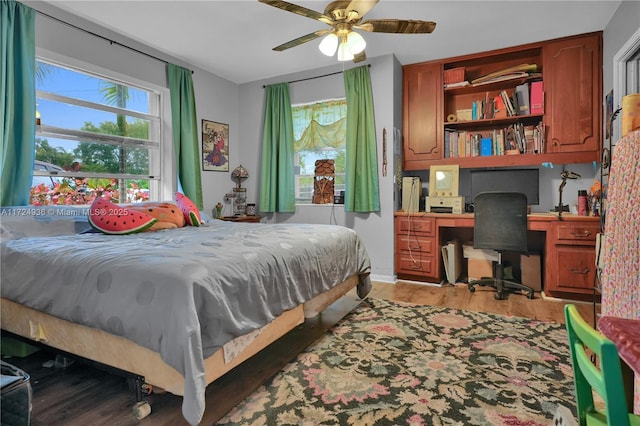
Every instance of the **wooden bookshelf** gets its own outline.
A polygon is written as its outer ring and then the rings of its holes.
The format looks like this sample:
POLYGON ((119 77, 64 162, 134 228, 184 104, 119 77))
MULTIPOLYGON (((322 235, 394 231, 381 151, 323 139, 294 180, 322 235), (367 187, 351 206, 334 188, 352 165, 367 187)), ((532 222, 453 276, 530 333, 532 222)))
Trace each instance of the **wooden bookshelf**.
POLYGON ((563 164, 600 161, 602 138, 602 32, 585 34, 451 58, 403 66, 403 170, 427 170, 431 164, 458 164, 462 168, 538 165, 544 162, 563 164), (543 124, 545 129, 545 144, 543 154, 524 153, 517 155, 501 155, 445 158, 445 131, 466 131, 487 136, 495 130, 517 124, 530 125, 543 124), (472 108, 472 104, 481 99, 494 99, 502 90, 511 96, 518 85, 542 80, 544 87, 544 113, 448 122, 448 116, 457 115, 463 110, 472 108), (535 65, 535 71, 526 76, 482 84, 445 88, 444 75, 447 71, 464 69, 464 79, 470 82, 487 75, 522 64, 535 65))

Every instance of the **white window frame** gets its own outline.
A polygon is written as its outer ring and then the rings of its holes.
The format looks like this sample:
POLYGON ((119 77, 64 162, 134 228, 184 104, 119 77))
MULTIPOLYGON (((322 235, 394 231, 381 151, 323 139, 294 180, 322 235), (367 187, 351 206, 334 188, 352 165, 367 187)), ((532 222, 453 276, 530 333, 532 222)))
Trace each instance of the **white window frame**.
MULTIPOLYGON (((58 137, 72 140, 93 141, 121 146, 157 146, 155 141, 159 144, 158 149, 149 149, 149 159, 154 165, 150 169, 158 172, 141 178, 149 178, 149 201, 171 200, 177 188, 176 169, 174 158, 171 132, 170 97, 168 88, 157 85, 85 62, 49 51, 45 49, 36 48, 36 59, 56 66, 82 72, 100 78, 131 87, 147 91, 157 95, 157 102, 150 102, 150 113, 143 113, 126 110, 126 115, 140 118, 160 124, 156 126, 150 126, 149 140, 141 140, 133 138, 110 135, 98 135, 78 130, 61 129, 43 124, 36 130, 36 136, 43 137, 58 137)), ((109 112, 119 113, 124 111, 117 107, 74 99, 72 104, 109 112)), ((34 171, 34 176, 46 176, 73 177, 78 174, 74 172, 59 172, 54 175, 45 171, 34 171)), ((64 95, 48 94, 38 91, 37 96, 57 101, 65 101, 64 95)), ((82 176, 91 178, 114 177, 114 174, 92 173, 83 172, 82 176)), ((141 175, 118 174, 117 178, 130 179, 140 179, 141 175)))
MULTIPOLYGON (((640 49, 640 27, 619 50, 614 56, 613 61, 613 81, 614 109, 621 105, 623 97, 628 94, 637 93, 640 89, 638 82, 640 78, 640 70, 637 62, 632 63, 628 62, 640 49)), ((612 130, 612 140, 614 143, 620 138, 621 132, 621 119, 614 123, 612 130)))
MULTIPOLYGON (((292 108, 321 103, 342 100, 346 101, 346 97, 340 97, 338 98, 334 98, 324 99, 313 101, 301 103, 291 104, 292 108)), ((313 185, 310 199, 299 199, 296 196, 296 205, 324 206, 332 204, 316 204, 312 203, 313 193, 313 185)), ((301 177, 307 177, 310 175, 303 175, 299 174, 294 174, 295 180, 295 193, 297 194, 299 190, 301 177)), ((335 176, 346 176, 346 173, 338 173, 336 172, 335 176)), ((298 155, 298 151, 294 151, 294 156, 297 157, 298 155)), ((346 144, 344 150, 346 156, 346 144)))

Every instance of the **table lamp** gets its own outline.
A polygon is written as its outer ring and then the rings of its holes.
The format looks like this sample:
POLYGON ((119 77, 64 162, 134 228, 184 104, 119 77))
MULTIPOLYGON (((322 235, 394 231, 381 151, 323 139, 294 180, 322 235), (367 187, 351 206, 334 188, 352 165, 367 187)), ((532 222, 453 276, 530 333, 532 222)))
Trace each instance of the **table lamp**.
POLYGON ((245 214, 246 210, 246 188, 243 188, 241 185, 244 180, 248 179, 249 175, 247 170, 241 165, 239 165, 231 172, 231 178, 238 184, 233 190, 235 195, 233 205, 234 203, 234 215, 241 215, 245 214))
POLYGON ((562 182, 559 188, 559 197, 558 216, 558 220, 563 220, 562 217, 563 207, 562 198, 563 188, 565 187, 567 179, 577 179, 582 176, 577 173, 569 171, 563 171, 561 174, 562 182))

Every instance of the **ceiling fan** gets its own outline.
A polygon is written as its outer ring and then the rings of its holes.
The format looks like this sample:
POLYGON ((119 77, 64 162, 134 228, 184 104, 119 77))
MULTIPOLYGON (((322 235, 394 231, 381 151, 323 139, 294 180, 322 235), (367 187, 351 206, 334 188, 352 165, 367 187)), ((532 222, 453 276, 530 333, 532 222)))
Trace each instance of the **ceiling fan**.
POLYGON ((338 61, 352 60, 356 63, 366 59, 365 49, 366 43, 363 37, 355 29, 370 32, 413 34, 432 33, 437 23, 429 21, 393 19, 375 19, 362 22, 363 16, 367 13, 377 4, 379 0, 341 0, 330 2, 322 13, 294 4, 285 1, 275 0, 258 0, 261 2, 280 9, 323 22, 331 26, 331 29, 322 29, 297 38, 273 48, 276 51, 282 51, 313 40, 320 37, 325 36, 319 46, 321 52, 328 56, 332 56, 338 51, 338 61))

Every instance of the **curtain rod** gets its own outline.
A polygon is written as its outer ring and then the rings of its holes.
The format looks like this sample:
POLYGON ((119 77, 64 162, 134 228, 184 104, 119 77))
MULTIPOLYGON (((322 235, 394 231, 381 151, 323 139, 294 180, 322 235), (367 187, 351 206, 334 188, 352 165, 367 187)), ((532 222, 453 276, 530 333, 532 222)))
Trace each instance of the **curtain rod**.
MULTIPOLYGON (((132 47, 126 45, 116 41, 73 24, 38 10, 34 9, 37 13, 44 16, 68 26, 91 35, 104 40, 111 44, 115 44, 140 54, 151 58, 169 65, 169 63, 167 60, 162 59, 150 54, 132 47)), ((193 75, 194 71, 190 70, 193 75)))
MULTIPOLYGON (((304 81, 320 78, 329 76, 339 74, 344 72, 344 70, 340 70, 342 71, 338 71, 322 75, 311 77, 296 80, 288 81, 287 83, 289 84, 304 81)), ((371 67, 371 64, 367 64, 367 67, 371 67)), ((266 84, 261 87, 266 88, 266 84)))

